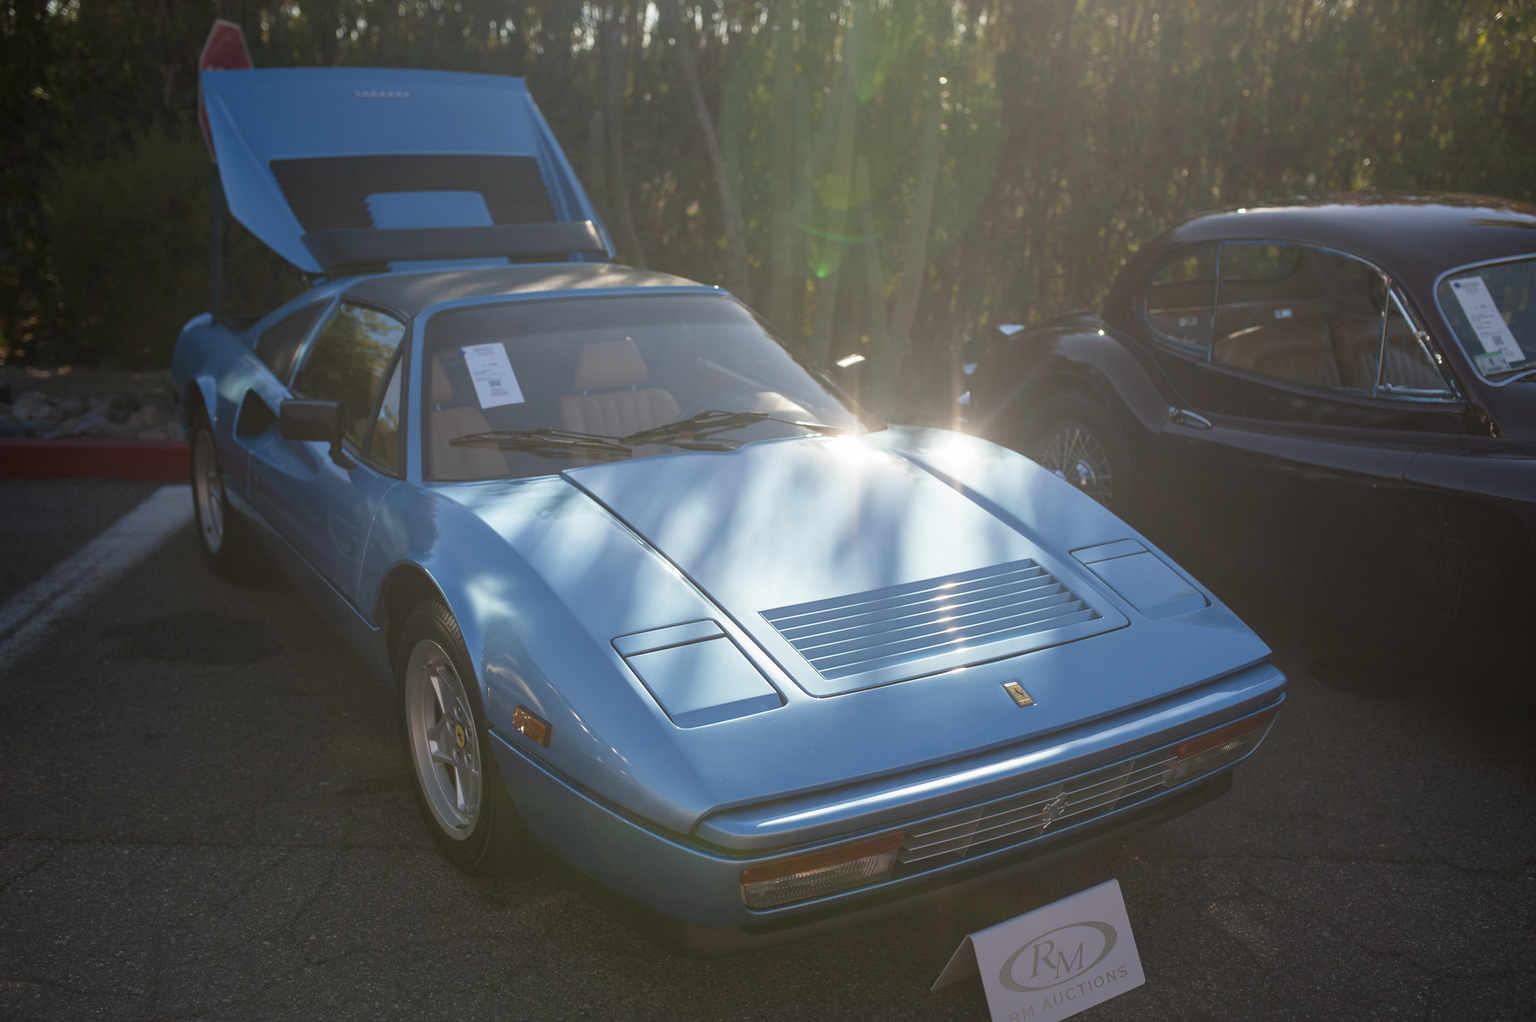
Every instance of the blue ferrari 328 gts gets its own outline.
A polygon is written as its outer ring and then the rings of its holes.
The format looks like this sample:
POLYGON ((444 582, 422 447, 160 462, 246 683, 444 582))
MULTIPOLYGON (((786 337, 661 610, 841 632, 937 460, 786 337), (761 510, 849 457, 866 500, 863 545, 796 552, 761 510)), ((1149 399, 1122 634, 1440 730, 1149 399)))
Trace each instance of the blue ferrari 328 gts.
POLYGON ((681 948, 714 952, 852 917, 1053 856, 1183 811, 1221 793, 1274 721, 1286 684, 1263 643, 1203 587, 1109 511, 1028 459, 976 437, 875 422, 741 303, 720 289, 612 264, 612 244, 521 80, 419 71, 294 69, 206 72, 202 83, 228 212, 313 280, 311 290, 240 331, 212 311, 186 325, 173 364, 191 447, 197 523, 207 560, 225 572, 262 547, 397 696, 404 749, 426 829, 449 861, 471 872, 514 858, 537 842, 681 948))

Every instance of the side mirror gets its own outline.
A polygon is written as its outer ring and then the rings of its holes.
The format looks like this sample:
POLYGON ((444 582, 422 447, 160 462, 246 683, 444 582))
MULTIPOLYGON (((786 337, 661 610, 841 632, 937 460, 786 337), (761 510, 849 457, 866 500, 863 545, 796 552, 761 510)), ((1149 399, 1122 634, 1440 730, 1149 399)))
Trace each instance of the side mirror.
POLYGON ((344 419, 340 403, 335 401, 290 399, 282 402, 279 413, 279 430, 284 439, 296 441, 316 441, 328 443, 330 456, 335 463, 345 468, 351 467, 351 461, 344 453, 341 445, 344 434, 344 419))

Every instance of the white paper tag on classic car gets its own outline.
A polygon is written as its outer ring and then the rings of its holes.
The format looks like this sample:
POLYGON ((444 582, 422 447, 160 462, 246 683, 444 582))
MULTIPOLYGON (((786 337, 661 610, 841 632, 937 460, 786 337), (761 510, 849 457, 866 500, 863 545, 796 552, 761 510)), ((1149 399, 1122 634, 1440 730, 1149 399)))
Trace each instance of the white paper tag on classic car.
POLYGON ((1490 294, 1482 277, 1474 276, 1451 281, 1452 290, 1475 333, 1487 353, 1502 353, 1508 362, 1519 362, 1525 358, 1523 351, 1513 338, 1503 316, 1490 294))
POLYGON ((1061 1020, 1143 984, 1145 979, 1117 879, 1109 881, 966 937, 933 985, 934 991, 979 971, 993 1022, 1061 1020))
POLYGON ((462 351, 481 409, 505 405, 523 403, 525 399, 507 356, 504 345, 499 342, 465 347, 462 351))

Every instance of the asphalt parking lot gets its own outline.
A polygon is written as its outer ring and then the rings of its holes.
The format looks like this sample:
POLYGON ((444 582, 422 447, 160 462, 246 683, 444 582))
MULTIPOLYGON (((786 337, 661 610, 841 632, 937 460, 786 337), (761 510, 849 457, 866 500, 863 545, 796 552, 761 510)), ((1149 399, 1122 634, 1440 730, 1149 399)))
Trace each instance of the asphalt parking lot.
MULTIPOLYGON (((1221 800, 1165 825, 1059 866, 873 922, 734 957, 693 961, 672 956, 591 905, 550 867, 499 880, 466 880, 435 855, 417 817, 396 745, 392 700, 280 580, 234 586, 207 572, 190 526, 58 623, 33 651, 0 667, 0 1018, 180 1018, 987 1019, 985 997, 974 979, 932 994, 928 988, 964 935, 1115 877, 1123 890, 1148 983, 1080 1016, 1092 1019, 1529 1019, 1536 1007, 1536 702, 1522 685, 1359 660, 1368 685, 1336 667, 1313 677, 1319 651, 1282 615, 1246 594, 1242 603, 1292 679, 1288 704, 1270 738, 1221 800)), ((155 490, 154 483, 0 481, 0 606, 155 490)))

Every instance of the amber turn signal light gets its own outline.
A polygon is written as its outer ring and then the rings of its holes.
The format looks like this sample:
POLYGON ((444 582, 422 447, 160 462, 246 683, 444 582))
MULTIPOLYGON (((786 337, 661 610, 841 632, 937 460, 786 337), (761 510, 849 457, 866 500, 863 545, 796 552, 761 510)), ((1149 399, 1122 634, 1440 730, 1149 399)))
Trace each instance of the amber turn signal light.
POLYGON ((776 861, 747 867, 740 875, 744 903, 750 908, 766 909, 836 893, 852 888, 880 882, 889 878, 905 835, 900 831, 776 861))
POLYGON ((515 729, 536 743, 545 747, 549 747, 552 731, 551 726, 545 721, 535 715, 524 706, 520 705, 514 708, 512 722, 515 729))
POLYGON ((1165 783, 1171 786, 1196 776, 1216 770, 1243 757, 1250 752, 1263 740, 1276 716, 1276 710, 1268 710, 1184 742, 1177 747, 1175 761, 1168 773, 1165 783))

